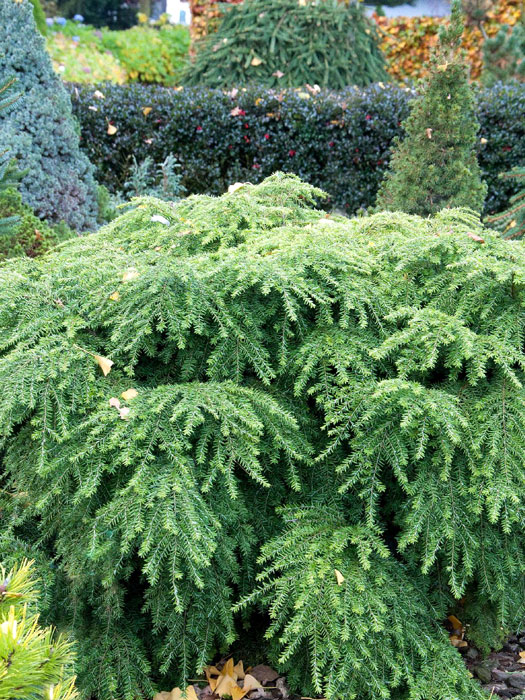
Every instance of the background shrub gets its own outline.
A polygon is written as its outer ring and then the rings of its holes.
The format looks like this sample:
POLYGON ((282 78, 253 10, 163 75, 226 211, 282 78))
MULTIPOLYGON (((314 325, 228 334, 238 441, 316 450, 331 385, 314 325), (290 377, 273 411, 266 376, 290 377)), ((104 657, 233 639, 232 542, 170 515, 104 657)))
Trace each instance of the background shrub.
POLYGON ((77 126, 72 117, 69 97, 55 73, 45 47, 44 39, 37 30, 33 16, 33 8, 29 0, 0 0, 0 75, 17 78, 16 88, 22 95, 10 110, 0 112, 0 125, 2 140, 24 173, 21 183, 22 196, 39 217, 57 223, 64 220, 70 227, 80 231, 92 228, 96 221, 96 185, 91 164, 85 154, 80 151, 77 126))
POLYGON ((54 24, 47 38, 46 44, 56 70, 65 81, 92 83, 107 81, 120 83, 138 81, 144 83, 158 83, 164 85, 173 85, 179 79, 186 64, 189 47, 189 30, 184 26, 160 24, 156 26, 140 25, 127 30, 111 31, 107 29, 96 29, 92 26, 69 21, 63 26, 54 24))
MULTIPOLYGON (((388 166, 393 137, 401 134, 400 122, 407 116, 411 91, 391 85, 376 84, 362 90, 348 89, 338 92, 300 90, 276 91, 254 88, 226 92, 203 88, 185 88, 177 91, 138 85, 131 86, 99 85, 105 99, 96 99, 93 87, 70 87, 74 111, 82 127, 82 146, 97 168, 98 177, 113 192, 120 190, 127 179, 134 154, 139 162, 149 156, 156 162, 162 162, 171 152, 182 166, 183 183, 189 193, 222 193, 235 181, 258 182, 277 170, 293 172, 330 194, 329 206, 336 206, 349 213, 374 205, 377 190, 388 166), (109 120, 118 128, 114 136, 106 133, 109 120)), ((503 209, 517 185, 498 178, 498 174, 525 161, 525 87, 520 85, 498 85, 476 91, 477 113, 480 124, 478 155, 482 174, 489 187, 484 211, 493 212, 503 209)))
POLYGON ((41 0, 29 0, 33 6, 33 13, 36 25, 40 32, 45 35, 47 31, 46 17, 40 1, 41 0))
POLYGON ((165 85, 175 85, 180 78, 186 62, 190 41, 188 28, 180 25, 168 25, 155 28, 143 25, 134 27, 125 31, 102 32, 101 40, 103 47, 114 55, 126 71, 130 80, 134 80, 144 83, 157 83, 165 85))
POLYGON ((0 192, 0 219, 13 217, 17 219, 12 223, 8 232, 0 236, 0 260, 20 256, 36 257, 45 253, 62 240, 64 240, 72 235, 64 224, 58 224, 54 229, 46 222, 36 217, 31 208, 22 202, 22 198, 19 192, 12 187, 0 192))
POLYGON ((64 81, 90 84, 109 81, 121 84, 128 80, 128 73, 116 57, 102 45, 102 31, 89 26, 69 21, 65 26, 55 25, 48 33, 46 40, 46 46, 52 60, 54 69, 64 81))
POLYGON ((255 83, 261 85, 280 87, 299 86, 307 83, 338 88, 348 85, 364 85, 386 78, 383 57, 379 49, 375 26, 365 15, 359 3, 344 4, 335 0, 306 1, 299 3, 295 0, 245 0, 241 5, 224 6, 224 14, 215 33, 208 36, 197 48, 197 55, 184 77, 184 82, 189 85, 203 85, 218 87, 255 83))

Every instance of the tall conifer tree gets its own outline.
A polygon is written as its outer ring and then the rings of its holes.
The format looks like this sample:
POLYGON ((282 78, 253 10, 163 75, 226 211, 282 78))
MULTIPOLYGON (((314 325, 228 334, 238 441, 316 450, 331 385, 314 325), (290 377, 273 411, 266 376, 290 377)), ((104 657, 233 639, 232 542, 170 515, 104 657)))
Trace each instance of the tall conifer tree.
POLYGON ((440 31, 438 50, 432 58, 430 76, 421 97, 414 102, 410 114, 404 123, 405 138, 395 144, 390 169, 378 192, 377 205, 380 210, 394 210, 426 216, 445 208, 468 207, 480 212, 486 193, 486 185, 482 183, 475 150, 477 134, 479 127, 474 108, 474 97, 468 81, 468 67, 460 51, 460 43, 463 30, 463 20, 460 0, 453 0, 450 25, 440 31))

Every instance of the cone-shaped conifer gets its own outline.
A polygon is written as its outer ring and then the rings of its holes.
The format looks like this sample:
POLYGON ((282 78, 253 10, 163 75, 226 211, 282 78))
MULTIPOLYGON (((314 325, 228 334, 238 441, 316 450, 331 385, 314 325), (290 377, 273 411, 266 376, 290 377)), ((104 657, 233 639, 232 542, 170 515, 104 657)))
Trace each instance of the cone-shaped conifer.
POLYGON ((0 75, 16 79, 16 89, 22 94, 11 110, 0 112, 0 130, 3 147, 8 149, 24 173, 20 189, 24 202, 30 206, 39 217, 52 223, 64 221, 77 231, 88 230, 96 227, 97 193, 92 167, 87 158, 80 150, 77 126, 72 115, 69 96, 54 71, 45 47, 45 41, 36 26, 33 14, 33 6, 29 0, 0 0, 0 75))
POLYGON ((481 180, 475 149, 479 125, 474 112, 474 97, 468 81, 468 67, 460 51, 460 42, 463 29, 463 21, 460 0, 453 0, 450 25, 440 32, 438 50, 431 60, 430 76, 421 96, 413 102, 412 109, 404 124, 406 136, 395 144, 389 171, 378 192, 377 205, 378 210, 400 211, 426 216, 445 208, 467 207, 480 212, 486 193, 486 186, 481 180))

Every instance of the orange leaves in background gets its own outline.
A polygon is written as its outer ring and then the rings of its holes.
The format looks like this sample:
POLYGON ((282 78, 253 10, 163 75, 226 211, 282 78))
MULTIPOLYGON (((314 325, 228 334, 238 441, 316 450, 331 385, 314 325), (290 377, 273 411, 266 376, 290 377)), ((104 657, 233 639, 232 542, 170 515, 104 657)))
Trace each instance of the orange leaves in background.
MULTIPOLYGON (((387 18, 374 15, 381 39, 380 44, 387 61, 387 70, 395 81, 423 78, 428 75, 428 62, 432 49, 436 45, 439 27, 447 22, 449 18, 421 17, 409 18, 405 17, 387 18)), ((521 0, 500 0, 492 11, 488 12, 484 28, 488 36, 495 35, 503 23, 512 26, 519 20, 521 12, 521 0)), ((463 37, 463 43, 471 68, 471 78, 476 79, 480 77, 482 65, 482 50, 483 36, 477 27, 471 26, 466 28, 463 37)))

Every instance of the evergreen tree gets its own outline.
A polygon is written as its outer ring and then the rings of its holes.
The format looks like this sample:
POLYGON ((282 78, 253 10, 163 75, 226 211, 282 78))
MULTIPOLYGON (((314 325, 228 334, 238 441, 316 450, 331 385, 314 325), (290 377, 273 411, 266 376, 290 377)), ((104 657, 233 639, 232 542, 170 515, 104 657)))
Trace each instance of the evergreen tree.
POLYGON ((272 619, 265 651, 306 695, 322 693, 331 700, 482 700, 485 696, 469 675, 441 622, 452 612, 469 625, 469 634, 490 646, 507 630, 516 629, 525 616, 525 558, 523 552, 525 397, 525 354, 523 346, 525 247, 485 230, 471 211, 445 209, 430 219, 388 212, 355 219, 329 218, 313 204, 323 194, 294 176, 275 175, 260 184, 235 187, 222 197, 194 196, 174 204, 147 197, 99 232, 71 240, 40 260, 11 260, 0 268, 0 422, 3 477, 0 502, 8 534, 48 553, 57 565, 51 619, 74 630, 79 647, 79 684, 84 695, 102 700, 134 699, 180 683, 246 632, 248 617, 260 605, 272 619))
POLYGON ((432 214, 446 207, 467 207, 481 212, 487 188, 482 182, 475 150, 479 125, 475 115, 473 94, 468 81, 468 67, 459 50, 463 26, 460 0, 453 0, 450 25, 440 31, 438 49, 431 62, 430 76, 421 96, 412 103, 410 114, 404 122, 405 138, 395 143, 389 170, 379 190, 376 204, 379 210, 395 210, 425 216, 432 214))
POLYGON ((482 79, 485 84, 491 85, 498 81, 507 82, 511 80, 525 81, 525 26, 521 22, 510 29, 504 25, 494 37, 486 38, 483 44, 483 68, 482 79))
POLYGON ((523 188, 509 199, 509 207, 501 213, 488 218, 487 223, 501 232, 503 237, 509 239, 522 238, 525 234, 525 167, 516 168, 499 176, 503 179, 514 181, 523 188))
POLYGON ((0 128, 3 142, 24 172, 21 187, 22 198, 39 217, 54 222, 66 221, 67 225, 79 231, 94 228, 96 224, 96 186, 91 165, 79 148, 77 128, 72 116, 70 100, 58 77, 54 73, 43 39, 35 25, 31 3, 27 0, 0 0, 0 74, 17 78, 17 88, 23 95, 9 111, 0 112, 0 128))
POLYGON ((72 664, 73 658, 71 646, 63 637, 57 637, 52 628, 41 628, 38 623, 38 616, 34 611, 37 593, 31 574, 31 562, 24 561, 7 574, 4 568, 0 566, 0 700, 11 700, 18 698, 25 700, 73 700, 76 696, 73 677, 67 677, 65 669, 72 664))
POLYGON ((224 6, 224 14, 215 33, 210 34, 198 48, 195 62, 188 67, 184 81, 187 85, 206 85, 212 87, 223 87, 253 83, 275 87, 295 87, 307 84, 323 86, 335 89, 351 85, 365 86, 373 82, 387 79, 384 58, 379 48, 376 29, 373 22, 366 17, 359 3, 344 4, 336 0, 303 0, 246 0, 240 5, 224 6))
MULTIPOLYGON (((3 137, 0 143, 0 196, 9 188, 17 185, 20 176, 9 153, 9 149, 1 150, 5 146, 3 137)), ((0 111, 9 109, 19 97, 13 94, 13 89, 14 79, 9 80, 0 81, 0 111)), ((12 234, 14 224, 17 222, 17 217, 11 214, 7 216, 0 215, 0 235, 12 234)))

